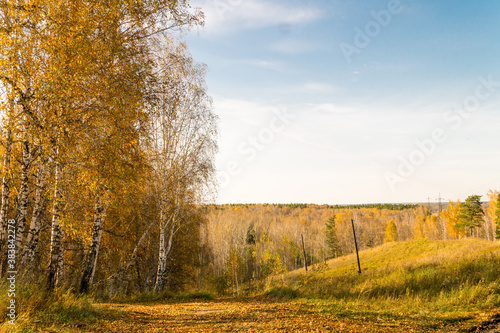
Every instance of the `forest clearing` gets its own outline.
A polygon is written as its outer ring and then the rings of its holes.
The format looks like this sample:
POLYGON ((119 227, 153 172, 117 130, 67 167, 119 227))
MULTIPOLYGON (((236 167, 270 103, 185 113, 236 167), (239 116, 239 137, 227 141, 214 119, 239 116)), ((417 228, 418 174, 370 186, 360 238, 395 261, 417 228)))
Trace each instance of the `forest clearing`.
POLYGON ((333 259, 314 267, 306 274, 302 269, 270 278, 264 290, 239 297, 229 296, 219 297, 209 292, 194 292, 175 295, 167 292, 162 294, 149 293, 127 297, 111 302, 93 302, 67 293, 52 303, 42 298, 43 293, 22 301, 32 308, 30 313, 20 318, 18 330, 10 330, 6 322, 2 329, 12 332, 220 332, 228 331, 327 332, 496 332, 500 327, 500 275, 500 244, 471 239, 464 241, 411 241, 386 244, 360 253, 363 270, 361 275, 357 274, 355 254, 333 259), (41 304, 47 304, 49 308, 44 310, 41 304))

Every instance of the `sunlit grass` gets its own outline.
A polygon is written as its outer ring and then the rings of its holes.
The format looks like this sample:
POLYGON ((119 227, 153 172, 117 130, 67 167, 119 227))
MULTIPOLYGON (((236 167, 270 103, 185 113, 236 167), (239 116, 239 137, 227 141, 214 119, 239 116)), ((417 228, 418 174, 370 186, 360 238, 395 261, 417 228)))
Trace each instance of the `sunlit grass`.
POLYGON ((439 326, 476 318, 485 313, 491 312, 500 306, 500 242, 490 242, 474 239, 456 241, 433 241, 425 240, 389 243, 380 247, 360 252, 362 275, 357 274, 356 255, 351 255, 334 259, 312 268, 306 275, 304 269, 291 272, 273 280, 271 284, 276 288, 280 286, 299 290, 307 300, 308 304, 338 316, 360 316, 364 318, 376 317, 405 318, 415 318, 419 321, 439 326))
MULTIPOLYGON (((91 297, 77 295, 69 291, 58 291, 48 294, 42 286, 32 285, 25 285, 18 283, 16 286, 16 293, 15 297, 16 305, 16 314, 15 325, 12 325, 5 321, 0 325, 0 332, 35 332, 34 327, 50 327, 54 326, 58 327, 78 325, 84 325, 93 321, 98 317, 101 312, 98 308, 94 306, 94 301, 91 297)), ((8 297, 0 297, 0 316, 7 319, 7 305, 10 300, 8 297)), ((8 286, 5 284, 0 284, 0 295, 7 295, 8 286)))
MULTIPOLYGON (((492 317, 500 306, 500 243, 472 239, 459 241, 431 241, 425 240, 389 243, 360 253, 363 274, 357 274, 356 255, 351 255, 335 259, 313 267, 306 275, 303 269, 276 276, 269 282, 266 289, 244 298, 216 298, 216 294, 209 291, 194 291, 183 293, 142 293, 111 300, 115 304, 96 304, 93 299, 76 295, 69 292, 57 292, 48 296, 41 287, 19 286, 17 298, 19 312, 18 325, 9 332, 38 332, 47 329, 59 332, 99 331, 103 333, 108 325, 133 329, 156 323, 170 327, 175 323, 176 331, 183 331, 185 325, 197 325, 201 331, 208 331, 237 328, 239 321, 252 322, 258 318, 267 318, 266 324, 251 324, 257 330, 300 327, 319 325, 328 330, 335 330, 339 327, 348 327, 361 332, 381 332, 389 331, 405 332, 409 330, 446 332, 450 330, 469 328, 492 317), (164 312, 171 317, 163 317, 164 312)), ((6 309, 8 299, 0 298, 0 308, 6 309)), ((7 294, 7 285, 0 285, 0 293, 7 294)), ((7 331, 8 326, 5 322, 0 330, 7 331)))

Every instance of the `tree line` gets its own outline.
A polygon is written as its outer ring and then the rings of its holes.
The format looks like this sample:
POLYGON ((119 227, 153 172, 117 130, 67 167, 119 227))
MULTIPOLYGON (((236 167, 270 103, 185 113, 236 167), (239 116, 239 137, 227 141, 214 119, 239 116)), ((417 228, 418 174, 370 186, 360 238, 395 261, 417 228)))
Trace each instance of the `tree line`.
POLYGON ((203 23, 203 13, 190 7, 188 1, 152 0, 7 0, 0 2, 0 95, 2 180, 0 216, 0 275, 16 270, 24 283, 44 283, 47 290, 70 288, 84 292, 95 290, 110 294, 132 291, 160 290, 185 284, 197 262, 198 230, 204 218, 198 205, 211 196, 214 188, 214 157, 217 147, 217 122, 205 85, 206 67, 193 60, 181 35, 186 29, 203 23), (10 237, 9 221, 15 221, 15 238, 10 237), (8 267, 9 259, 15 259, 15 269, 8 267))
MULTIPOLYGON (((365 204, 361 204, 331 205, 325 204, 321 205, 301 203, 276 203, 271 205, 273 205, 278 207, 301 208, 313 207, 316 208, 370 208, 386 209, 395 210, 402 210, 410 208, 414 208, 418 206, 417 204, 399 204, 385 203, 365 204)), ((250 206, 254 206, 257 204, 242 204, 234 203, 232 204, 227 204, 233 207, 242 206, 248 207, 250 206)), ((224 209, 224 206, 216 206, 217 208, 224 209)), ((266 206, 271 204, 262 204, 266 206)))

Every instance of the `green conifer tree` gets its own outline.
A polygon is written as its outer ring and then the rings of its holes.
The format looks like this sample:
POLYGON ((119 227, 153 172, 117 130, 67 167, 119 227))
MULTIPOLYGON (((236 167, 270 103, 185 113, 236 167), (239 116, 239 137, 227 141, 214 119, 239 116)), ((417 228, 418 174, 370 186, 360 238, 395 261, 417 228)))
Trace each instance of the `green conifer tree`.
POLYGON ((332 257, 337 257, 341 255, 337 237, 336 235, 335 216, 334 214, 326 223, 326 235, 327 243, 330 249, 332 257))
POLYGON ((477 195, 470 195, 460 206, 459 216, 457 216, 459 221, 456 226, 460 230, 469 231, 471 237, 475 228, 479 228, 483 222, 484 211, 481 204, 480 200, 481 196, 477 195))

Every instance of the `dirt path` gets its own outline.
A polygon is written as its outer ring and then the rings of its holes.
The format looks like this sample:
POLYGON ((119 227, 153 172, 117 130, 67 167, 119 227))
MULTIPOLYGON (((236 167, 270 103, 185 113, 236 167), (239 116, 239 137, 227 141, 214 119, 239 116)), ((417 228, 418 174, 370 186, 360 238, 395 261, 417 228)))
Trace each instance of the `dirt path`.
POLYGON ((166 331, 179 332, 244 332, 267 331, 283 332, 300 331, 304 332, 325 331, 360 332, 347 318, 342 320, 323 314, 312 315, 300 309, 300 304, 292 303, 237 302, 230 301, 228 302, 199 302, 168 304, 144 305, 128 305, 104 304, 104 307, 126 311, 119 322, 101 322, 101 327, 92 327, 91 331, 98 332, 162 332, 166 331))
MULTIPOLYGON (((257 300, 217 300, 213 301, 195 301, 176 303, 136 304, 99 304, 105 313, 119 313, 119 315, 107 315, 90 325, 83 325, 54 328, 53 332, 188 332, 358 332, 472 332, 452 325, 444 326, 431 321, 389 317, 381 318, 352 314, 348 315, 334 314, 324 310, 312 307, 305 301, 276 302, 257 300)), ((494 328, 490 325, 488 329, 494 328)), ((496 332, 489 330, 485 332, 496 332)))

